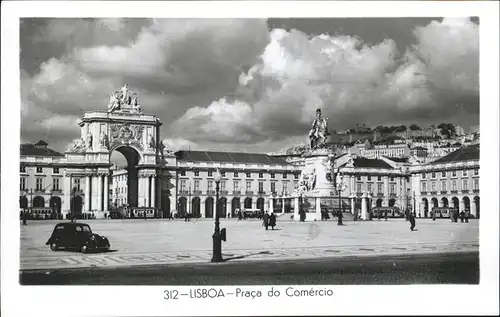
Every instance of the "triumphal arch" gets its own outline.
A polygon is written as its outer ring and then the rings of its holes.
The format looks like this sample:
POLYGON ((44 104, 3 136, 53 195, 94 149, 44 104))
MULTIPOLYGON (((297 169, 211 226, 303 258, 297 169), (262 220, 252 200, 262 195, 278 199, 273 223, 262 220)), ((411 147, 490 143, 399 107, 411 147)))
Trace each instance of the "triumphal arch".
POLYGON ((147 207, 155 209, 162 205, 162 178, 169 156, 160 140, 160 128, 162 124, 157 116, 145 114, 139 102, 137 94, 130 91, 127 84, 119 90, 109 95, 110 99, 107 111, 86 112, 78 123, 81 130, 80 137, 73 140, 67 147, 65 152, 67 164, 64 181, 64 203, 63 210, 67 211, 72 210, 70 204, 72 196, 76 190, 73 180, 77 179, 83 182, 78 184, 82 189, 84 198, 83 205, 83 212, 92 212, 98 218, 102 218, 110 211, 109 200, 109 194, 111 171, 111 155, 114 150, 123 154, 127 161, 125 169, 127 170, 128 204, 131 208, 138 207, 147 207))

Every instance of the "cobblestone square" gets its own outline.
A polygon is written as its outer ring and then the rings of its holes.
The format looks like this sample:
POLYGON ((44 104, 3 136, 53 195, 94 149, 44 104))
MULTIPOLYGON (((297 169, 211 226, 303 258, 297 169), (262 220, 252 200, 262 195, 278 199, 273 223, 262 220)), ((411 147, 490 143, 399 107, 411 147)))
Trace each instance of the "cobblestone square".
MULTIPOLYGON (((433 221, 428 219, 417 220, 417 231, 410 231, 408 222, 401 219, 385 221, 346 222, 344 226, 338 226, 335 221, 300 223, 289 221, 279 221, 276 230, 264 230, 260 221, 242 220, 221 220, 221 228, 227 228, 227 241, 223 243, 223 257, 238 260, 306 258, 397 254, 417 252, 421 253, 447 251, 479 250, 479 224, 477 220, 466 223, 452 223, 446 220, 433 221)), ((65 251, 52 252, 45 244, 53 229, 55 221, 30 221, 27 226, 21 226, 21 269, 126 265, 195 262, 209 262, 212 254, 212 236, 214 225, 212 221, 204 220, 183 221, 153 220, 100 220, 87 222, 93 231, 110 238, 112 252, 92 254, 82 254, 77 252, 65 251)))

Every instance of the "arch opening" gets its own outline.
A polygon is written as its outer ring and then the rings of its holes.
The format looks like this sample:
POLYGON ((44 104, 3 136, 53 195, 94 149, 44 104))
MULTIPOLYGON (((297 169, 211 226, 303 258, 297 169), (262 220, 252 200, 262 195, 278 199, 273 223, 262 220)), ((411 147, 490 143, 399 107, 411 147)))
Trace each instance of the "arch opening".
POLYGON ((205 218, 214 218, 214 198, 212 197, 207 197, 205 201, 205 218))
POLYGON ((264 211, 265 202, 263 197, 259 197, 257 200, 256 206, 257 204, 257 210, 258 208, 261 212, 265 212, 264 211))
POLYGON ((232 200, 231 205, 231 217, 237 217, 237 214, 236 209, 237 211, 240 207, 240 199, 238 197, 234 197, 232 200))
MULTIPOLYGON (((111 163, 117 166, 117 170, 111 172, 117 174, 125 172, 126 180, 126 192, 123 198, 113 197, 115 203, 119 200, 122 204, 124 203, 130 207, 138 207, 139 203, 138 186, 138 167, 137 167, 141 160, 139 152, 131 146, 120 146, 112 150, 110 160, 111 163)), ((118 189, 116 196, 118 196, 119 191, 118 189)))
POLYGON ((201 216, 200 206, 201 207, 200 201, 201 203, 200 197, 194 197, 192 201, 192 207, 191 212, 193 217, 198 218, 202 217, 201 216))

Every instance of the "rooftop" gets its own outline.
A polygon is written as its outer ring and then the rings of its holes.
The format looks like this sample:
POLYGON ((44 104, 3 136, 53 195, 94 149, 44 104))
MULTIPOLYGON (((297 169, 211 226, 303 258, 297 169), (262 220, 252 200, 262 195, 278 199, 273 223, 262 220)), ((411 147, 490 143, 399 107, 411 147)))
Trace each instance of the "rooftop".
MULTIPOLYGON (((376 168, 393 169, 393 167, 383 160, 379 159, 373 159, 362 157, 358 157, 353 159, 353 164, 355 168, 376 168)), ((341 166, 342 167, 346 165, 348 164, 346 163, 341 166)))
POLYGON ((434 161, 430 163, 430 165, 441 164, 445 163, 465 161, 474 160, 479 160, 479 144, 475 144, 467 147, 464 147, 446 155, 445 156, 434 161))
POLYGON ((230 163, 254 163, 261 164, 284 165, 292 165, 284 160, 285 159, 270 156, 266 154, 258 153, 249 153, 227 152, 198 151, 178 151, 174 153, 178 160, 182 161, 195 162, 207 162, 230 163))
POLYGON ((47 148, 47 144, 45 141, 41 140, 35 144, 28 143, 22 144, 20 146, 20 155, 23 156, 36 156, 57 157, 63 157, 64 155, 51 149, 47 148))

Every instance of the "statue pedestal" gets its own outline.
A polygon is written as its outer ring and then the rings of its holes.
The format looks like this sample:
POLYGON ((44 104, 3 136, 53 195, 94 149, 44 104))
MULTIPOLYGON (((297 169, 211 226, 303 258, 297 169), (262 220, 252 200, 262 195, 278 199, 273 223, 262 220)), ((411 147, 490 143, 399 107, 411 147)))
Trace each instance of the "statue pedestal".
POLYGON ((310 175, 314 175, 315 180, 314 182, 314 186, 308 191, 307 196, 322 197, 330 197, 335 196, 336 191, 331 175, 330 158, 329 160, 330 153, 327 151, 314 151, 309 154, 305 159, 305 166, 302 172, 310 175))

